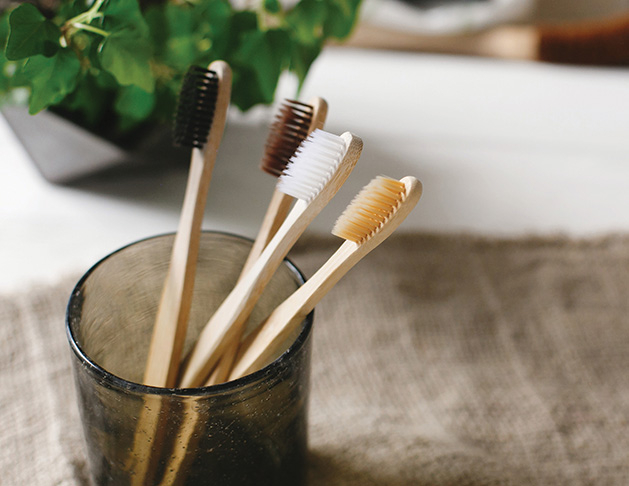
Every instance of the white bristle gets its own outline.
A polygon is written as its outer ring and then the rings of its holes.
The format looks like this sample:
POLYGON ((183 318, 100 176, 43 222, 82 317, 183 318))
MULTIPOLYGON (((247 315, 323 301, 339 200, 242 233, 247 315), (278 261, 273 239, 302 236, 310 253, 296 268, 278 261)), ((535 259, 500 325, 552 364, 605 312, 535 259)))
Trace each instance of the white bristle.
POLYGON ((309 202, 315 197, 333 176, 344 156, 347 150, 346 144, 342 138, 319 129, 315 129, 307 139, 303 141, 286 166, 277 183, 277 189, 290 196, 309 202))
POLYGON ((366 185, 356 196, 337 220, 332 231, 334 235, 360 244, 378 232, 383 225, 397 209, 405 196, 405 186, 403 182, 383 176, 379 176, 366 185))

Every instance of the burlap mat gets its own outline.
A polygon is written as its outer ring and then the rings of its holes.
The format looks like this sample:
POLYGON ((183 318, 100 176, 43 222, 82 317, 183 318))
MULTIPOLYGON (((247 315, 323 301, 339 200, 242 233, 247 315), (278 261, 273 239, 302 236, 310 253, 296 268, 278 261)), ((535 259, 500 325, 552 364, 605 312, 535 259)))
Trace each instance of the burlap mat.
MULTIPOLYGON (((495 485, 499 484, 598 485, 629 485, 629 235, 593 241, 550 240, 502 241, 404 234, 392 238, 349 273, 316 309, 311 410, 311 438, 310 485, 495 485)), ((86 485, 83 450, 63 325, 64 307, 73 282, 65 281, 54 287, 0 299, 0 483, 4 485, 86 485)), ((303 241, 290 255, 309 276, 339 244, 330 238, 303 241)))

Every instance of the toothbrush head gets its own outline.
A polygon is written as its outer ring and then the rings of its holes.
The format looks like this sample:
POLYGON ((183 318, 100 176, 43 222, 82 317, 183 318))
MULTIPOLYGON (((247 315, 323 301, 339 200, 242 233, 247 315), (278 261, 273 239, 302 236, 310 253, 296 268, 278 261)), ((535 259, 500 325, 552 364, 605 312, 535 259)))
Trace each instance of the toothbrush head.
POLYGON ((219 78, 214 71, 196 66, 191 66, 184 78, 180 92, 174 126, 174 145, 201 149, 205 146, 212 124, 217 100, 219 84, 219 78))
POLYGON ((280 176, 298 147, 305 140, 308 135, 313 116, 313 106, 293 100, 286 99, 280 107, 270 130, 260 168, 265 172, 276 177, 280 176))
POLYGON ((360 245, 371 239, 375 235, 381 233, 384 227, 389 227, 388 234, 397 227, 415 205, 421 195, 421 183, 414 178, 408 177, 398 180, 383 176, 378 176, 365 186, 354 198, 337 220, 331 234, 360 245), (405 207, 404 211, 400 210, 405 207))
POLYGON ((308 203, 313 200, 332 178, 343 161, 348 150, 348 143, 341 137, 316 128, 307 139, 303 141, 288 163, 277 184, 277 189, 284 193, 308 203))

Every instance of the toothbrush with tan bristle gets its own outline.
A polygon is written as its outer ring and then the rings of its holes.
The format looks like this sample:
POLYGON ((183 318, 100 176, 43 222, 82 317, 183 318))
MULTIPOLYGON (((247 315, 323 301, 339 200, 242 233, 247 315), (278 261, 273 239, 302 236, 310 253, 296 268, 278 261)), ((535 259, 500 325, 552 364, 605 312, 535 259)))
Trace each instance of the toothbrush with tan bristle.
POLYGON ((295 292, 272 312, 250 341, 245 344, 229 377, 231 381, 262 368, 266 364, 280 351, 287 338, 294 332, 316 305, 348 271, 366 255, 384 241, 402 222, 416 205, 422 195, 422 184, 411 176, 398 180, 382 177, 376 178, 363 188, 339 218, 331 233, 346 240, 322 267, 295 292))
MULTIPOLYGON (((316 129, 323 129, 327 115, 327 104, 325 100, 319 97, 315 97, 307 104, 292 100, 285 100, 281 106, 270 131, 265 148, 265 152, 261 162, 261 170, 278 178, 285 169, 291 158, 301 143, 316 129)), ((292 196, 283 192, 276 187, 274 191, 259 231, 240 274, 240 279, 248 272, 285 219, 294 200, 292 196)), ((240 341, 235 342, 226 350, 216 366, 206 384, 213 384, 225 381, 229 374, 233 360, 238 352, 240 341)))
POLYGON ((212 173, 224 128, 231 95, 231 69, 224 61, 215 61, 205 69, 194 66, 187 72, 182 85, 175 122, 175 144, 192 148, 190 168, 179 225, 173 245, 169 267, 158 308, 144 375, 144 384, 159 387, 175 387, 184 343, 191 304, 203 215, 212 173))
POLYGON ((185 388, 203 385, 223 352, 231 343, 240 339, 244 325, 264 288, 294 244, 310 223, 327 204, 341 187, 353 169, 362 152, 362 140, 348 132, 339 136, 320 130, 315 130, 300 146, 278 181, 278 189, 298 199, 285 220, 253 266, 238 282, 204 327, 188 357, 180 385, 185 388))

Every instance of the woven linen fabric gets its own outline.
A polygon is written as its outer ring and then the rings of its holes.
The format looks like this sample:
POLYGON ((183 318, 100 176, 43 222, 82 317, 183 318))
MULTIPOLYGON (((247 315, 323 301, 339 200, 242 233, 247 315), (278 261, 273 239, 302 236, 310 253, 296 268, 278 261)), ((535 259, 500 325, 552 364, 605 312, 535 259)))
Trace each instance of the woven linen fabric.
MULTIPOLYGON (((315 314, 310 430, 309 484, 313 486, 378 485, 629 485, 629 235, 583 240, 560 238, 499 240, 456 235, 397 234, 365 258, 318 304, 315 314)), ((55 286, 0 298, 0 483, 4 485, 88 485, 87 474, 63 321, 66 302, 73 282, 66 280, 55 286)), ((309 277, 341 243, 330 237, 307 237, 290 253, 293 260, 309 277)))

